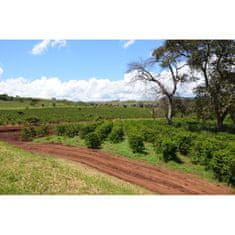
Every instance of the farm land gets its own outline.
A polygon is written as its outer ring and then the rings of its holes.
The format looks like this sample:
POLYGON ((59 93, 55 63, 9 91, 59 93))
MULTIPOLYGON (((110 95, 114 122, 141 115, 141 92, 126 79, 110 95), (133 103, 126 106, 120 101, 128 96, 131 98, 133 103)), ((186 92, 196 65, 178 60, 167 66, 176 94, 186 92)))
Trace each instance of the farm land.
MULTIPOLYGON (((119 99, 108 102, 76 102, 65 100, 34 98, 24 98, 16 95, 21 94, 29 95, 33 93, 22 93, 23 89, 13 89, 12 83, 7 86, 8 80, 4 81, 3 90, 16 96, 0 94, 0 122, 1 158, 0 185, 1 193, 12 194, 23 193, 41 194, 66 193, 89 194, 143 194, 147 193, 166 194, 203 194, 234 194, 235 183, 235 40, 163 40, 151 53, 148 58, 128 62, 126 73, 128 77, 118 81, 118 92, 110 92, 110 87, 106 88, 104 95, 102 89, 94 96, 93 92, 86 94, 89 87, 80 92, 77 85, 73 88, 77 90, 76 97, 70 94, 62 95, 55 90, 51 93, 58 97, 69 97, 73 100, 91 100, 97 97, 110 97, 107 99, 119 99), (95 174, 91 175, 89 170, 83 170, 85 166, 96 170, 104 175, 95 174), (67 164, 80 164, 75 173, 67 164), (127 92, 126 88, 135 84, 136 88, 127 92), (134 96, 136 100, 127 100, 134 96), (144 97, 152 101, 143 101, 144 97), (11 149, 10 144, 16 146, 11 149)), ((44 89, 42 93, 32 94, 36 96, 51 97, 51 94, 44 95, 44 89)), ((22 87, 34 84, 26 79, 22 87)), ((114 81, 105 80, 109 85, 114 81)), ((63 81, 61 91, 65 89, 63 81)), ((2 74, 4 70, 0 68, 2 74)), ((122 64, 123 60, 118 63, 122 64)))
POLYGON ((152 193, 163 194, 220 194, 234 193, 234 163, 235 143, 234 126, 231 119, 226 119, 226 131, 215 131, 214 121, 202 122, 198 121, 192 114, 182 118, 178 113, 172 126, 167 125, 163 117, 159 116, 153 117, 149 105, 128 104, 124 103, 118 105, 108 104, 96 104, 78 105, 72 102, 63 106, 56 105, 49 107, 18 107, 12 100, 12 107, 8 106, 8 110, 2 105, 0 117, 1 121, 0 139, 19 146, 8 148, 7 144, 1 143, 1 162, 5 164, 0 183, 3 194, 27 193, 46 194, 146 194, 152 193), (162 170, 167 178, 163 181, 159 174, 162 170), (129 164, 139 170, 128 169, 129 164), (89 154, 94 154, 95 159, 90 159, 89 154), (29 172, 31 167, 38 172, 29 172), (60 158, 52 158, 48 156, 60 156, 60 158), (206 181, 208 185, 206 189, 203 185, 206 181), (64 172, 70 172, 70 168, 72 173, 68 175, 64 172), (54 150, 62 148, 58 153, 54 150), (37 183, 32 182, 38 177, 37 183), (95 173, 90 174, 96 167, 95 173), (148 175, 147 171, 154 172, 148 175), (79 183, 73 182, 82 182, 82 188, 79 183), (81 164, 76 170, 77 164, 81 164), (185 175, 185 181, 181 181, 185 175), (40 181, 45 182, 41 186, 40 181), (193 180, 197 183, 192 185, 193 180), (96 181, 98 185, 94 186, 96 181))

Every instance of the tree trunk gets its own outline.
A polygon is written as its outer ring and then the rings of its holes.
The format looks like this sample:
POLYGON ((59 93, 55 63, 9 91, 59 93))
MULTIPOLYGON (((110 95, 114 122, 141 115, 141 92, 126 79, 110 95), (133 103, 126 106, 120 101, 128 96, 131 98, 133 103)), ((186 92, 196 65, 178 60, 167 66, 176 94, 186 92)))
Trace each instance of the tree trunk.
POLYGON ((216 113, 216 126, 217 130, 222 130, 223 128, 223 124, 224 118, 219 114, 221 113, 216 113))
POLYGON ((216 126, 217 130, 222 130, 223 128, 223 123, 225 116, 222 112, 220 107, 219 104, 217 97, 217 94, 213 94, 214 108, 216 119, 216 126))
POLYGON ((171 96, 167 96, 168 106, 168 110, 166 118, 167 118, 167 122, 170 126, 172 124, 173 110, 173 100, 171 96))

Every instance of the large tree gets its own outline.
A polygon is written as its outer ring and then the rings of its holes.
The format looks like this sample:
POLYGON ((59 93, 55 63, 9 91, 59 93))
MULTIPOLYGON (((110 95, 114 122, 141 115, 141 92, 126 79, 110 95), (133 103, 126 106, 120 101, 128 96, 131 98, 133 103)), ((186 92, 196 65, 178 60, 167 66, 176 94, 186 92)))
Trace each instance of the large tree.
POLYGON ((224 119, 229 113, 235 101, 235 41, 233 40, 167 40, 166 45, 171 48, 171 52, 176 52, 180 54, 184 57, 191 69, 198 71, 203 79, 203 83, 198 86, 196 90, 197 99, 200 100, 199 104, 205 103, 206 105, 202 111, 201 109, 201 114, 210 110, 213 114, 216 120, 217 128, 222 130, 224 119))
POLYGON ((142 81, 151 83, 155 85, 155 90, 157 95, 160 95, 161 98, 165 98, 167 101, 167 112, 166 116, 168 124, 172 124, 174 99, 177 89, 179 83, 186 81, 188 77, 188 74, 183 72, 183 69, 186 64, 185 62, 185 58, 180 54, 178 52, 169 50, 168 45, 165 43, 164 45, 158 48, 153 51, 153 57, 143 62, 137 62, 129 64, 129 68, 128 72, 134 72, 133 81, 142 81), (151 70, 154 65, 158 65, 162 69, 160 73, 155 73, 151 70))

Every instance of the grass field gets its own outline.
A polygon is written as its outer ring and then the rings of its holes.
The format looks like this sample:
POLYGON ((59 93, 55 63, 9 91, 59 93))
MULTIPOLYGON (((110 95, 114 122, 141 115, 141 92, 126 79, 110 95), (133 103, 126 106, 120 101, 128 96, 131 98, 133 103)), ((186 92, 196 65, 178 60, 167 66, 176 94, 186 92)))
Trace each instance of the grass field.
POLYGON ((30 98, 22 98, 24 99, 8 100, 0 100, 0 110, 10 110, 29 109, 41 108, 45 108, 54 107, 54 105, 57 107, 71 107, 76 106, 76 103, 68 101, 58 100, 37 99, 35 100, 37 100, 34 104, 32 101, 32 99, 30 98), (33 104, 32 106, 32 102, 33 104))
POLYGON ((7 144, 0 142, 0 194, 87 194, 133 194, 151 194, 149 191, 137 186, 128 183, 111 176, 99 172, 93 169, 83 165, 49 157, 41 154, 33 154, 7 144))

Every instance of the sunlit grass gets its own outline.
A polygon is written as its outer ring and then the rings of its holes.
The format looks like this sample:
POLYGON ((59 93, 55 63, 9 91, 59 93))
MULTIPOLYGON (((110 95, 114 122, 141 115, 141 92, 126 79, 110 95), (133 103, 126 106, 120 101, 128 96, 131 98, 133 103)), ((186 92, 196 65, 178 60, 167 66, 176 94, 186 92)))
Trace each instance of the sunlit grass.
POLYGON ((66 160, 57 159, 41 154, 34 154, 10 145, 0 142, 0 194, 93 194, 150 194, 150 192, 140 187, 126 182, 105 174, 101 173, 96 170, 81 164, 74 163, 66 160))

